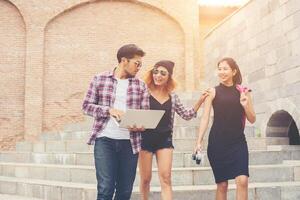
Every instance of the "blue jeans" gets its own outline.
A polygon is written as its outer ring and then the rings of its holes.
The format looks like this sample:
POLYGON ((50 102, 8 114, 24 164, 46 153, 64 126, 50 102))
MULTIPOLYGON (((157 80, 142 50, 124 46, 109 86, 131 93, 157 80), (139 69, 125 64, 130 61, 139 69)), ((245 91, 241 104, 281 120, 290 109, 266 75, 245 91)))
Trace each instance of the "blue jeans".
POLYGON ((136 174, 137 163, 138 159, 138 154, 133 154, 131 145, 130 140, 118 140, 112 139, 105 137, 101 137, 96 139, 94 150, 94 154, 96 170, 97 184, 97 200, 111 200, 114 194, 114 200, 130 200, 131 195, 136 174))

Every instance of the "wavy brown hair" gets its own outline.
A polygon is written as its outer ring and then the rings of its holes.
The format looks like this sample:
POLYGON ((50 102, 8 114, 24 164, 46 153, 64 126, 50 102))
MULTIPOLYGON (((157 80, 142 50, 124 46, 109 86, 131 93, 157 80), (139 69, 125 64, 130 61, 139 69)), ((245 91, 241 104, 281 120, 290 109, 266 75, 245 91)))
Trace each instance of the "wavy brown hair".
MULTIPOLYGON (((155 68, 153 66, 151 69, 146 72, 146 74, 145 74, 143 79, 147 86, 150 90, 150 91, 155 89, 155 83, 154 83, 152 70, 155 68)), ((165 91, 170 94, 176 87, 177 83, 176 82, 173 78, 172 75, 169 74, 168 77, 169 75, 167 83, 165 87, 165 91)))

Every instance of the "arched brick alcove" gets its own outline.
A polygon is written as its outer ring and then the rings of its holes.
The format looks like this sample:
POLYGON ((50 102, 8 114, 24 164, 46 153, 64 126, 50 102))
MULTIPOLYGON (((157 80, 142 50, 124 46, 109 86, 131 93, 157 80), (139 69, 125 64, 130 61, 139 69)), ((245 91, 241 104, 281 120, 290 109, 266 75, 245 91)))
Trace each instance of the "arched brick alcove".
POLYGON ((267 124, 266 135, 268 137, 289 137, 289 144, 292 145, 299 145, 300 143, 299 130, 294 119, 293 118, 287 111, 283 110, 279 110, 272 114, 267 124))

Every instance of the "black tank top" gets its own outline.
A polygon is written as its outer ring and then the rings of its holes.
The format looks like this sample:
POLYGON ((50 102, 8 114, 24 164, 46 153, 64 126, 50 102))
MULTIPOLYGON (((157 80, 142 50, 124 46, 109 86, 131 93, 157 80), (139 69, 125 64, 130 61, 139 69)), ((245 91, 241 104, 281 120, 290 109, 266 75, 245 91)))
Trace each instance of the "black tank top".
POLYGON ((150 97, 150 109, 153 110, 165 110, 165 112, 162 118, 159 123, 155 129, 148 129, 145 131, 149 132, 162 133, 172 132, 171 119, 171 112, 172 106, 171 97, 165 102, 162 104, 155 99, 151 94, 150 97))

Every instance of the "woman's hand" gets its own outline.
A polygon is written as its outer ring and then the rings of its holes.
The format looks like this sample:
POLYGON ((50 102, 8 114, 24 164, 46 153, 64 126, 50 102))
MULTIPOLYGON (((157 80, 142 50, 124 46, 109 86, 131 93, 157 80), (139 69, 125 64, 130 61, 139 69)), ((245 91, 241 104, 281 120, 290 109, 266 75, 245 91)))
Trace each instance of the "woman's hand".
POLYGON ((200 100, 200 104, 202 104, 205 100, 208 95, 209 97, 209 89, 207 89, 200 97, 199 102, 200 100))
POLYGON ((243 92, 242 92, 240 96, 240 101, 241 105, 245 108, 247 107, 249 102, 249 97, 248 99, 247 93, 243 92))
POLYGON ((254 123, 256 120, 256 116, 253 106, 252 99, 249 92, 251 91, 248 90, 246 91, 241 93, 240 99, 240 103, 243 107, 244 108, 247 120, 251 123, 254 123))
POLYGON ((200 151, 201 152, 203 148, 202 143, 202 141, 201 140, 197 140, 194 150, 194 154, 195 153, 198 151, 200 151))
POLYGON ((198 111, 200 107, 208 96, 210 95, 209 90, 205 90, 207 91, 203 92, 199 99, 195 104, 193 108, 196 113, 198 111))

